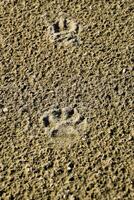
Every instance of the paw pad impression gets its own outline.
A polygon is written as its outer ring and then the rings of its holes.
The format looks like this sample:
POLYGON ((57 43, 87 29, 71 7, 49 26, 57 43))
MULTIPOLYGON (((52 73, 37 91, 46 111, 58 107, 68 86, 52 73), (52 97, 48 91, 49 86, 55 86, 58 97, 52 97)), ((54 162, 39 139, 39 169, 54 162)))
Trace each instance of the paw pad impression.
POLYGON ((65 45, 72 44, 80 44, 79 33, 81 29, 80 25, 75 20, 71 19, 65 14, 61 13, 58 18, 53 24, 48 27, 48 33, 50 41, 53 42, 61 43, 65 45))
POLYGON ((84 131, 87 126, 87 122, 86 118, 85 118, 79 114, 76 108, 67 107, 62 109, 58 107, 55 107, 47 112, 46 111, 42 117, 41 116, 41 121, 42 125, 45 129, 46 134, 51 137, 57 137, 61 136, 68 137, 72 135, 76 135, 75 136, 79 135, 80 131, 84 131))

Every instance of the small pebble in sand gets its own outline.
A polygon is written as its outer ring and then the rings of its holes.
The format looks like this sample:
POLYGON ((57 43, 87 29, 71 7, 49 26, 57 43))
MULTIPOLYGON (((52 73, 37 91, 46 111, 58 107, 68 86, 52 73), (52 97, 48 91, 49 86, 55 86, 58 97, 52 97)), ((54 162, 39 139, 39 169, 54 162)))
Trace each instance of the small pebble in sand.
POLYGON ((126 71, 125 67, 122 72, 125 73, 126 71))
POLYGON ((8 108, 6 106, 4 109, 3 107, 3 112, 8 112, 8 108))

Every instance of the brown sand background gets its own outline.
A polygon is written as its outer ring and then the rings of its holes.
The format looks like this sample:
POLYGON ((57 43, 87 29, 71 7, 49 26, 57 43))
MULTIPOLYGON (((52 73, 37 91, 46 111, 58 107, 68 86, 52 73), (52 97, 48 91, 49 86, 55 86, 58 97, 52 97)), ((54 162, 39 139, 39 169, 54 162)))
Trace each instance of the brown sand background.
POLYGON ((62 199, 77 200, 88 200, 92 199, 107 200, 130 200, 134 199, 134 145, 133 141, 134 137, 133 120, 133 88, 134 44, 134 0, 128 0, 59 0, 0 0, 0 199, 4 200, 9 199, 11 200, 16 199, 23 200, 28 199, 58 200, 62 199), (44 129, 40 126, 39 119, 47 109, 51 108, 56 103, 62 107, 69 106, 76 106, 80 113, 88 118, 88 126, 85 139, 81 137, 52 139, 44 133, 44 129), (53 22, 61 11, 67 13, 70 17, 74 18, 82 25, 83 29, 80 35, 82 44, 78 46, 73 45, 60 47, 56 44, 50 43, 47 37, 47 24, 46 17, 50 24, 53 22))

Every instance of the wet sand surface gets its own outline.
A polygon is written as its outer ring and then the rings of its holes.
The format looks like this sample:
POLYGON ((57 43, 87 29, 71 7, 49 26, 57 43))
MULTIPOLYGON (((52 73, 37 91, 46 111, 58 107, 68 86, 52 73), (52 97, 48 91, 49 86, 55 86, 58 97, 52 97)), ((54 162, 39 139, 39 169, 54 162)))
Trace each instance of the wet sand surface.
POLYGON ((134 74, 133 70, 134 64, 134 0, 80 0, 76 1, 62 0, 0 0, 0 7, 0 200, 41 200, 88 200, 92 199, 99 200, 134 200, 134 160, 133 93, 134 74))

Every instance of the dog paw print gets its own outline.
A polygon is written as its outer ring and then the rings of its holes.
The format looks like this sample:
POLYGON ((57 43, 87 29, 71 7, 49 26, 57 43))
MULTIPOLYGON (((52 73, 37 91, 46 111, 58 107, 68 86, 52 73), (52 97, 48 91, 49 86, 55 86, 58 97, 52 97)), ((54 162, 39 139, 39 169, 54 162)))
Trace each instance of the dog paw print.
POLYGON ((82 132, 86 129, 87 123, 87 119, 80 115, 76 108, 67 107, 62 109, 58 107, 56 107, 51 110, 45 113, 44 114, 41 118, 41 121, 46 133, 51 137, 57 137, 64 136, 65 138, 73 135, 77 136, 82 130, 82 132))
POLYGON ((61 43, 65 45, 74 44, 80 44, 79 34, 81 29, 80 25, 77 22, 63 14, 61 14, 58 19, 58 20, 48 27, 48 33, 50 41, 53 42, 61 43))

